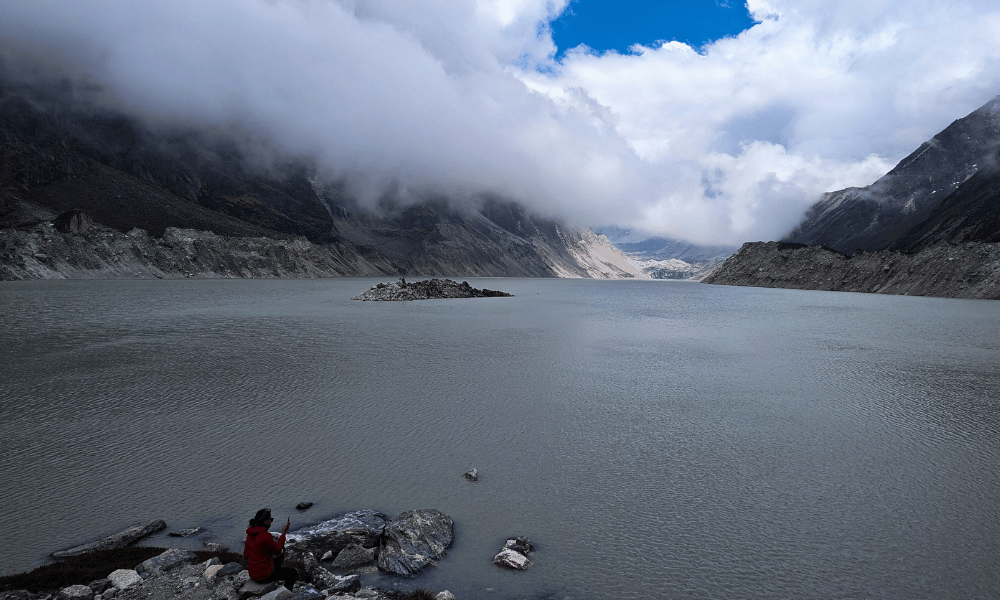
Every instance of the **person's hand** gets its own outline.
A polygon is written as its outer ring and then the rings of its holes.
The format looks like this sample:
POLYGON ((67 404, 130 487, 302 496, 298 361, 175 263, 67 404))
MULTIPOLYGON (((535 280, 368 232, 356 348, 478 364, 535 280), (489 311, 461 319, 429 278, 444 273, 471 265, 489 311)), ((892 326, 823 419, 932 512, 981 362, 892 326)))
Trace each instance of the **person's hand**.
POLYGON ((290 517, 286 520, 286 524, 283 529, 282 533, 285 534, 287 533, 290 527, 290 517))

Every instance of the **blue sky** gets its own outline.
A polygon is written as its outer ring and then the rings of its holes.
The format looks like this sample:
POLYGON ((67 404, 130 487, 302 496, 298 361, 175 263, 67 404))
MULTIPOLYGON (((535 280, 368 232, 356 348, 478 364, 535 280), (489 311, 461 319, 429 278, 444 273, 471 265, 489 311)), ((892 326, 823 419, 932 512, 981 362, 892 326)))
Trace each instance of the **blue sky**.
POLYGON ((0 0, 0 49, 39 55, 87 81, 101 84, 117 108, 164 123, 235 129, 267 143, 253 153, 264 158, 275 150, 314 156, 322 177, 344 181, 350 194, 375 206, 387 192, 404 202, 436 194, 474 202, 484 192, 507 196, 540 213, 580 224, 629 226, 699 243, 730 243, 781 238, 824 192, 872 183, 923 142, 1000 93, 1000 2, 987 0, 689 0, 685 2, 636 2, 596 0, 147 0, 0 0), (582 42, 595 51, 572 50, 582 42))
POLYGON ((752 26, 754 22, 745 4, 738 0, 723 2, 716 0, 574 0, 551 25, 552 36, 561 56, 568 50, 582 44, 598 52, 613 50, 625 54, 633 44, 652 45, 658 41, 680 41, 697 48, 724 37, 736 35, 752 26))

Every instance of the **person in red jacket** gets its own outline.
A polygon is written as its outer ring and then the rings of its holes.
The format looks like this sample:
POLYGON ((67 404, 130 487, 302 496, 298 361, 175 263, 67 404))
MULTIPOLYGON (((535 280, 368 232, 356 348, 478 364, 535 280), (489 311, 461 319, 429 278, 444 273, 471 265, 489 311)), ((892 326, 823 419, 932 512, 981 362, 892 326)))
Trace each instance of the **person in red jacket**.
POLYGON ((258 511, 250 522, 245 543, 244 556, 247 560, 247 565, 250 578, 259 583, 265 583, 277 581, 284 581, 284 587, 291 591, 297 577, 297 571, 291 567, 282 567, 284 545, 290 522, 286 522, 279 539, 276 543, 268 529, 273 521, 270 509, 265 508, 258 511))

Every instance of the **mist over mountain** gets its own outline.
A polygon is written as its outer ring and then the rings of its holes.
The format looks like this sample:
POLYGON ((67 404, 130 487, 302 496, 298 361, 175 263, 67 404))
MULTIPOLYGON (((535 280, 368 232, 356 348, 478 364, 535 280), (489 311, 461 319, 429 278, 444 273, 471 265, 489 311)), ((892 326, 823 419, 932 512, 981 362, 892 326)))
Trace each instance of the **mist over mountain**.
POLYGON ((630 47, 626 53, 555 47, 552 24, 573 8, 570 0, 429 0, 413 3, 378 0, 150 0, 128 3, 112 0, 0 0, 0 54, 29 56, 95 88, 89 99, 158 129, 173 127, 232 132, 247 162, 281 164, 279 157, 308 157, 321 179, 339 182, 348 197, 374 210, 388 194, 398 206, 436 195, 473 208, 484 194, 516 200, 532 214, 581 226, 616 223, 703 245, 734 245, 748 239, 774 239, 792 229, 822 192, 870 183, 931 134, 986 101, 1000 87, 998 22, 1000 10, 993 0, 889 1, 748 0, 745 7, 751 23, 745 31, 696 46, 666 39, 630 47))
POLYGON ((599 235, 533 213, 505 198, 485 194, 456 200, 442 194, 400 197, 386 192, 373 208, 359 202, 343 180, 323 178, 312 157, 291 154, 243 129, 200 127, 146 121, 114 108, 102 86, 44 71, 13 73, 9 63, 0 64, 0 278, 147 276, 263 276, 408 275, 644 277, 636 266, 599 235))

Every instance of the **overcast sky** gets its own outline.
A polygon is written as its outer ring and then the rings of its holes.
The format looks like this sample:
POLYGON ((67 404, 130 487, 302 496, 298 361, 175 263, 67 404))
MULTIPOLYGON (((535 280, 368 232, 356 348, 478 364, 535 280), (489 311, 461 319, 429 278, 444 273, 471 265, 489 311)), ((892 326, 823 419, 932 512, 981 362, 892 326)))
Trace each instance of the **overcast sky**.
MULTIPOLYGON (((314 153, 327 176, 347 178, 356 194, 369 201, 393 184, 404 194, 439 190, 461 199, 487 190, 511 196, 545 214, 570 218, 581 224, 638 226, 697 242, 736 242, 778 238, 794 225, 820 192, 871 183, 930 136, 1000 93, 1000 5, 993 0, 751 0, 742 9, 735 0, 721 6, 746 12, 749 29, 694 48, 681 42, 656 42, 645 29, 630 49, 556 48, 551 31, 588 9, 584 0, 463 0, 0 0, 0 39, 5 46, 49 56, 114 89, 127 109, 159 119, 251 127, 290 151, 314 153)), ((701 43, 703 31, 679 33, 664 20, 664 38, 701 43)))

